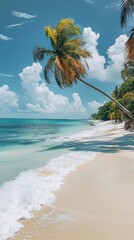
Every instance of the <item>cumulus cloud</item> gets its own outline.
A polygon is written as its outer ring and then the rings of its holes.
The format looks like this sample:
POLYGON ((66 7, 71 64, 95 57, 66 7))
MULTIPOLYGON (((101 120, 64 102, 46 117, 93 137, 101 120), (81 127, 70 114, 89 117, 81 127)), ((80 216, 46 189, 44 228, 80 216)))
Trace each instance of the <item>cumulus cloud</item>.
POLYGON ((11 38, 10 38, 2 34, 0 34, 0 40, 8 41, 13 39, 11 38))
POLYGON ((95 33, 89 26, 88 28, 84 28, 83 34, 83 38, 86 43, 85 48, 92 53, 92 58, 88 59, 87 60, 88 63, 90 68, 88 71, 90 78, 95 79, 101 80, 101 81, 120 82, 121 78, 120 76, 120 72, 122 69, 124 63, 125 57, 125 44, 128 38, 126 35, 121 35, 116 39, 114 44, 108 48, 107 52, 108 60, 107 62, 105 56, 100 55, 97 47, 98 45, 98 41, 100 37, 100 33, 95 33))
POLYGON ((101 103, 96 101, 97 100, 92 100, 94 101, 88 102, 88 106, 89 108, 90 114, 96 113, 99 107, 102 107, 100 106, 104 105, 105 102, 101 103))
POLYGON ((67 97, 60 94, 56 94, 47 87, 45 83, 41 81, 41 79, 40 75, 42 71, 42 66, 38 63, 33 63, 33 65, 32 66, 28 66, 25 68, 23 70, 19 75, 22 81, 22 85, 26 92, 28 102, 26 105, 28 110, 33 112, 42 113, 53 113, 76 114, 74 113, 81 114, 86 112, 86 111, 78 94, 79 93, 73 93, 72 96, 72 101, 70 101, 67 97))
POLYGON ((12 12, 12 13, 15 17, 27 19, 32 19, 38 17, 35 15, 33 15, 21 12, 15 11, 12 12))
POLYGON ((8 85, 2 85, 4 86, 0 87, 0 111, 7 112, 5 111, 10 111, 12 109, 17 109, 18 107, 18 98, 16 94, 15 92, 14 94, 14 92, 10 90, 8 85))

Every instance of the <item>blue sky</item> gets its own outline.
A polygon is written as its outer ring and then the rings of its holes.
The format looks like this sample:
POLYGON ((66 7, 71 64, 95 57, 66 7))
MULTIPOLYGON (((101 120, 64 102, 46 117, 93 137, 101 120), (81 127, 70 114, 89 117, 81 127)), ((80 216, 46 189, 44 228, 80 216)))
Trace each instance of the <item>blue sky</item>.
POLYGON ((54 26, 63 18, 73 18, 77 24, 81 26, 83 30, 82 36, 86 43, 85 47, 93 53, 93 59, 89 59, 90 72, 88 69, 86 80, 110 94, 116 85, 121 84, 120 73, 124 60, 124 43, 126 42, 128 29, 121 29, 120 24, 120 18, 119 1, 97 0, 59 0, 55 1, 49 0, 11 0, 0 0, 0 14, 1 18, 0 25, 0 110, 0 117, 18 117, 53 118, 84 118, 89 117, 91 113, 95 112, 99 106, 107 100, 104 96, 80 83, 68 89, 59 89, 52 76, 52 85, 44 84, 42 71, 44 62, 40 63, 33 63, 33 59, 32 52, 36 44, 42 47, 50 48, 49 42, 46 38, 43 29, 46 25, 54 26))

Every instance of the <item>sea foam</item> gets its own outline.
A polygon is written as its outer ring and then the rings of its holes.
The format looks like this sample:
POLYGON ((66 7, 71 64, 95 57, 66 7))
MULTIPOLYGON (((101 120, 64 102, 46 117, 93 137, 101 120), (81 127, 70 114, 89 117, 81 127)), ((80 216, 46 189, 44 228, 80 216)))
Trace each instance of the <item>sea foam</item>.
MULTIPOLYGON (((18 221, 21 219, 29 219, 33 218, 32 211, 40 209, 42 205, 50 205, 54 202, 55 198, 55 192, 60 189, 60 188, 64 182, 65 177, 71 172, 76 170, 77 167, 90 161, 94 159, 97 153, 91 152, 89 148, 88 151, 72 151, 73 149, 68 153, 64 154, 59 157, 51 159, 45 166, 39 169, 35 170, 29 170, 21 173, 13 180, 9 182, 4 183, 0 188, 0 239, 5 240, 13 236, 23 225, 18 221)), ((77 142, 82 143, 86 138, 86 142, 94 140, 103 141, 107 140, 112 135, 108 133, 117 126, 109 122, 98 122, 92 127, 89 126, 89 129, 73 135, 71 136, 64 136, 56 138, 52 138, 53 142, 57 141, 62 142, 77 142)), ((120 128, 119 124, 117 128, 120 128)))
MULTIPOLYGON (((78 133, 74 134, 70 136, 64 136, 56 138, 52 138, 52 141, 58 142, 61 141, 67 142, 72 141, 82 142, 86 140, 85 139, 88 141, 97 140, 105 141, 109 135, 111 139, 111 137, 108 132, 114 129, 114 131, 117 125, 118 127, 116 128, 118 128, 123 125, 121 124, 115 125, 114 122, 110 121, 103 122, 99 121, 95 121, 95 125, 94 126, 90 126, 89 124, 89 129, 82 131, 78 133)), ((51 142, 51 139, 50 140, 51 142)))
POLYGON ((64 182, 64 178, 72 171, 76 170, 77 167, 90 161, 94 159, 97 153, 83 151, 79 152, 75 152, 71 152, 60 156, 60 157, 50 160, 46 166, 42 168, 35 170, 29 170, 25 172, 21 172, 14 180, 5 183, 1 186, 0 191, 0 239, 5 240, 13 236, 23 225, 18 221, 21 219, 29 219, 33 217, 32 211, 40 209, 42 205, 51 205, 55 199, 55 192, 60 189, 61 186, 64 182))

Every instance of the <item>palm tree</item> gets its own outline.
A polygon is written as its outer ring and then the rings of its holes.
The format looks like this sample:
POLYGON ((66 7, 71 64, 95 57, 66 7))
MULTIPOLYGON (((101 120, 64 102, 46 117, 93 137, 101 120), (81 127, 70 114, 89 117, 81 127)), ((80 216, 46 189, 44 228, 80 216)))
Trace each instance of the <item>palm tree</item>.
POLYGON ((133 65, 134 68, 134 28, 130 30, 130 35, 128 40, 125 45, 126 46, 127 58, 127 62, 128 62, 132 65, 133 65))
POLYGON ((124 27, 126 26, 127 20, 130 16, 131 18, 134 10, 134 0, 121 0, 121 14, 120 18, 121 26, 124 27))
POLYGON ((86 70, 85 66, 80 62, 81 58, 85 60, 86 67, 89 67, 85 59, 91 57, 91 53, 87 51, 83 48, 84 44, 83 40, 78 36, 81 34, 80 27, 74 24, 74 21, 71 19, 63 19, 58 23, 57 27, 52 28, 49 26, 45 28, 46 36, 50 39, 52 50, 49 50, 45 48, 40 48, 36 46, 33 52, 35 62, 37 60, 41 61, 46 56, 50 56, 47 63, 44 68, 44 77, 47 82, 50 83, 50 79, 48 75, 51 71, 53 73, 56 81, 59 87, 68 87, 80 81, 103 94, 111 100, 124 112, 132 119, 134 119, 130 112, 113 98, 103 91, 94 86, 89 83, 85 82, 82 78, 86 74, 86 70))
MULTIPOLYGON (((134 0, 121 0, 121 14, 120 19, 121 27, 125 27, 127 23, 128 18, 132 16, 134 12, 134 0)), ((132 28, 129 33, 130 35, 128 40, 125 45, 126 49, 126 54, 127 56, 125 65, 127 63, 131 63, 131 66, 132 64, 134 68, 134 28, 132 28)), ((132 69, 131 67, 130 71, 132 69)))
POLYGON ((128 69, 126 64, 124 64, 124 67, 121 72, 121 77, 124 81, 127 77, 127 73, 128 69))
POLYGON ((134 100, 134 93, 132 92, 128 92, 123 96, 123 100, 134 100))
POLYGON ((121 72, 121 78, 125 81, 129 76, 133 76, 134 74, 134 63, 133 63, 130 61, 126 63, 125 62, 123 70, 121 72))

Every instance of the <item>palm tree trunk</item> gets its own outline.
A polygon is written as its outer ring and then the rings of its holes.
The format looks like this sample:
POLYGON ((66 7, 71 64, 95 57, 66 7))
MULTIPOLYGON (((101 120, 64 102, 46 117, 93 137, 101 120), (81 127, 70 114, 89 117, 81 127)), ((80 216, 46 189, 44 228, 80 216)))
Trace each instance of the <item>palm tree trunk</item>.
POLYGON ((128 110, 118 102, 109 95, 103 91, 92 85, 93 84, 88 83, 81 79, 79 79, 80 81, 92 88, 96 90, 101 93, 107 97, 113 102, 117 105, 115 106, 119 106, 117 107, 121 110, 134 121, 134 118, 128 110))

